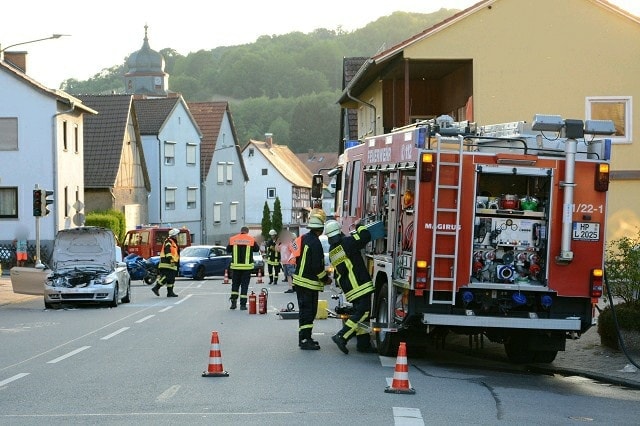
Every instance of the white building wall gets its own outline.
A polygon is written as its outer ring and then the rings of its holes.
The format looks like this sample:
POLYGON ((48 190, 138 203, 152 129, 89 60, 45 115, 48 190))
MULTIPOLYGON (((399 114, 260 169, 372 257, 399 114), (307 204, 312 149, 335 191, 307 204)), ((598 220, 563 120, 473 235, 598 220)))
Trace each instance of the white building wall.
POLYGON ((197 129, 191 119, 181 101, 166 120, 157 137, 153 135, 146 135, 142 137, 152 190, 149 200, 149 219, 151 224, 176 227, 187 227, 193 235, 193 244, 199 244, 202 239, 201 212, 200 155, 200 137, 197 129), (164 145, 166 141, 175 142, 175 155, 173 165, 166 165, 164 159, 164 145), (166 188, 175 188, 175 208, 167 208, 165 201, 165 192, 166 188), (196 188, 196 204, 194 208, 187 208, 187 196, 188 188, 196 188), (187 164, 187 144, 195 144, 196 154, 195 164, 187 164))
POLYGON ((280 200, 283 219, 283 227, 289 225, 291 220, 292 186, 290 182, 275 169, 272 165, 257 148, 253 150, 254 154, 249 156, 250 147, 244 149, 242 153, 249 178, 247 185, 245 194, 246 212, 246 223, 249 225, 260 225, 262 220, 262 215, 265 201, 267 201, 271 212, 276 198, 267 198, 267 192, 269 188, 275 188, 277 196, 280 200), (267 169, 267 175, 262 174, 263 169, 267 169))
POLYGON ((245 182, 241 164, 242 159, 238 155, 236 147, 237 142, 233 138, 232 128, 227 113, 225 112, 208 173, 205 181, 203 198, 204 208, 204 215, 203 220, 206 236, 206 243, 211 244, 219 244, 226 245, 230 236, 238 233, 241 227, 245 225, 245 182), (214 207, 217 203, 220 207, 220 222, 214 222, 214 207), (236 205, 236 220, 232 221, 231 212, 231 205, 236 205), (222 182, 218 182, 218 166, 222 167, 222 182), (227 173, 231 168, 231 176, 227 173))

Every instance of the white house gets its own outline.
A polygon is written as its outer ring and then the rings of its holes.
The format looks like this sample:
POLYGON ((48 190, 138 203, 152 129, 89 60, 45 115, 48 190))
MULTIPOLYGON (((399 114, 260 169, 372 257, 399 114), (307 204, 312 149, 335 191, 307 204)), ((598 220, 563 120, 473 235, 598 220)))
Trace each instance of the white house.
POLYGON ((200 167, 200 151, 201 133, 181 94, 172 97, 147 99, 135 99, 134 103, 151 187, 148 209, 150 224, 175 227, 185 227, 189 229, 194 243, 202 242, 200 167))
POLYGON ((226 245, 230 236, 238 233, 241 226, 245 225, 245 186, 248 180, 248 176, 237 140, 237 136, 228 102, 224 101, 217 102, 189 102, 188 106, 202 133, 200 155, 202 191, 203 233, 203 242, 209 244, 219 244, 226 245))
POLYGON ((242 155, 249 178, 246 190, 246 222, 250 227, 259 228, 262 220, 263 208, 266 200, 271 211, 273 211, 274 203, 277 196, 280 200, 284 227, 297 232, 306 225, 311 201, 311 187, 312 175, 309 170, 287 146, 274 144, 270 134, 266 134, 266 141, 258 141, 252 140, 242 149, 242 155))
MULTIPOLYGON (((97 112, 86 106, 79 99, 60 91, 47 88, 25 74, 24 53, 5 54, 5 58, 0 61, 0 150, 0 244, 9 245, 16 239, 28 240, 30 259, 34 253, 36 233, 36 221, 33 215, 33 190, 36 186, 52 192, 53 204, 49 205, 50 214, 39 220, 41 244, 43 248, 41 258, 46 262, 50 251, 50 246, 58 230, 83 225, 83 115, 97 112), (17 59, 14 64, 10 59, 17 59)), ((12 253, 8 258, 6 249, 0 261, 9 267, 15 258, 12 253)))

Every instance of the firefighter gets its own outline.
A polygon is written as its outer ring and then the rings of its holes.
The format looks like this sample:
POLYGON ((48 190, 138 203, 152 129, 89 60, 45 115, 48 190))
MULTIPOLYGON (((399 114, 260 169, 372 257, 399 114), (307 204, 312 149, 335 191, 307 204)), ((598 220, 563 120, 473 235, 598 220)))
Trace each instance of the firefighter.
POLYGON ((326 222, 325 229, 330 245, 330 260, 334 268, 336 282, 342 290, 347 301, 352 304, 353 310, 350 316, 345 322, 342 329, 331 338, 341 351, 348 355, 347 341, 355 335, 357 340, 357 351, 370 353, 376 351, 371 344, 368 331, 359 325, 369 319, 371 304, 371 295, 374 289, 371 277, 365 265, 361 251, 371 239, 371 235, 365 226, 356 226, 356 232, 346 237, 342 232, 340 224, 334 220, 326 222))
POLYGON ((252 252, 259 252, 260 248, 254 238, 248 234, 249 229, 243 225, 239 233, 230 238, 227 250, 232 256, 230 267, 232 274, 232 284, 230 300, 231 302, 230 309, 237 309, 237 301, 240 297, 240 310, 247 310, 247 294, 251 273, 254 267, 252 252))
POLYGON ((312 339, 312 330, 318 304, 318 293, 324 290, 324 286, 331 283, 331 278, 327 275, 324 265, 324 255, 322 245, 318 237, 322 234, 326 217, 322 209, 313 209, 307 226, 310 231, 302 237, 299 256, 296 261, 296 268, 293 277, 293 283, 296 289, 299 311, 299 347, 303 350, 320 350, 318 342, 312 339))
POLYGON ((273 228, 269 232, 270 239, 265 243, 265 249, 267 257, 267 261, 269 278, 269 284, 277 285, 278 278, 280 271, 280 262, 281 256, 279 248, 279 244, 280 244, 277 240, 277 233, 273 228))
POLYGON ((168 237, 164 240, 162 250, 160 254, 160 261, 158 267, 158 274, 159 276, 154 287, 151 289, 156 296, 159 296, 159 289, 166 284, 167 290, 167 297, 178 297, 173 290, 176 276, 177 276, 180 257, 180 250, 177 241, 177 235, 181 232, 176 228, 172 228, 168 233, 168 237))

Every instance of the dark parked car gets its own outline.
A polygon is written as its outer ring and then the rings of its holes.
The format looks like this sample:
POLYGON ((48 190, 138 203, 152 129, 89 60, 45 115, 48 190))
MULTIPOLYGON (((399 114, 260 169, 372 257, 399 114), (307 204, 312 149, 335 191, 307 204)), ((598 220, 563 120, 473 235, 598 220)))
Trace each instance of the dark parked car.
MULTIPOLYGON (((231 261, 231 255, 226 252, 226 248, 222 246, 204 245, 194 245, 184 248, 180 253, 180 259, 179 276, 201 280, 208 276, 224 276, 225 269, 229 269, 231 261)), ((159 262, 159 256, 155 256, 149 259, 157 266, 159 262)))

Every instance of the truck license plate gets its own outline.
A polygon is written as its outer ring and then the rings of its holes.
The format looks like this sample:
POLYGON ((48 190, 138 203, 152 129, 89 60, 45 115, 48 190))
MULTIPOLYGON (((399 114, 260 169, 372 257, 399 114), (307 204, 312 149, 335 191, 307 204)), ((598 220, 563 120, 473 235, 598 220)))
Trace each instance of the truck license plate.
POLYGON ((582 222, 573 222, 573 240, 590 241, 599 241, 600 235, 600 223, 582 222))

